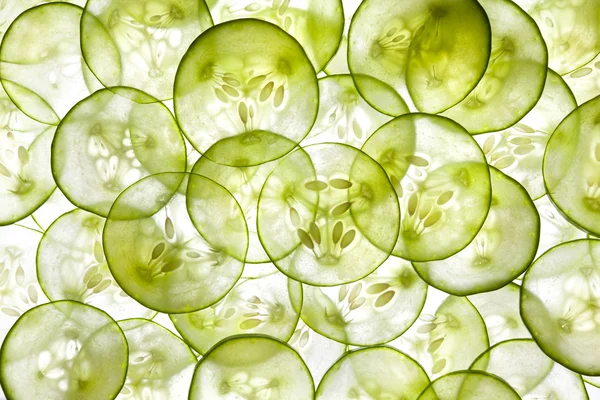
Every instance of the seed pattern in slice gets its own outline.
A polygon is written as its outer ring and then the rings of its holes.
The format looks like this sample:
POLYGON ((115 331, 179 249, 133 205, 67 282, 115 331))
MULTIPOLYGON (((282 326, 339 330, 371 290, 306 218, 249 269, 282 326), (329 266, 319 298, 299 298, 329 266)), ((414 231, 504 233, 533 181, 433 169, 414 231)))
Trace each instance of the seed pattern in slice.
POLYGON ((419 396, 417 400, 468 400, 489 399, 520 400, 521 398, 516 391, 503 380, 497 376, 481 371, 459 371, 443 376, 432 382, 430 386, 419 396))

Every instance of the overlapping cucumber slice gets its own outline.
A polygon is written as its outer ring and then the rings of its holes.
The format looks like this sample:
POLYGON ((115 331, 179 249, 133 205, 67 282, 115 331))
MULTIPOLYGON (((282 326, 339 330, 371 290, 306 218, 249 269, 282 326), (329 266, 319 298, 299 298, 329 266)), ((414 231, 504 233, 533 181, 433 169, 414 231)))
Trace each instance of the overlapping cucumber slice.
POLYGON ((600 54, 591 61, 580 68, 563 76, 565 81, 573 92, 578 104, 582 104, 600 95, 600 54))
POLYGON ((495 375, 480 371, 471 371, 459 371, 448 374, 439 378, 431 383, 419 396, 417 400, 466 400, 489 399, 521 400, 521 398, 515 390, 507 383, 502 379, 495 375))

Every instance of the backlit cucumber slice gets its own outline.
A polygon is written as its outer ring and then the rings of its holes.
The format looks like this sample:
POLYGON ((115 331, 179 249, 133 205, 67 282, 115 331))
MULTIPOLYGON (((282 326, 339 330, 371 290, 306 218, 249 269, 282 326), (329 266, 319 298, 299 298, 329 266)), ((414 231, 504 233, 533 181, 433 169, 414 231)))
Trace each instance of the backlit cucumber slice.
POLYGON ((436 288, 455 295, 467 295, 500 289, 519 276, 529 267, 535 256, 540 236, 540 218, 533 202, 520 184, 495 168, 490 168, 492 187, 492 204, 484 224, 471 243, 460 252, 444 260, 412 263, 418 274, 427 282, 436 288))
POLYGON ((402 219, 398 239, 393 254, 414 261, 426 261, 444 259, 466 247, 473 239, 483 224, 490 206, 491 193, 489 171, 482 152, 473 138, 459 125, 447 118, 425 114, 407 114, 390 121, 375 132, 363 146, 363 150, 381 164, 389 176, 399 198, 402 219))
POLYGON ((406 355, 395 349, 388 347, 371 347, 352 351, 347 353, 331 367, 320 383, 316 393, 316 400, 327 400, 336 398, 355 399, 369 398, 382 399, 395 398, 399 395, 409 398, 416 398, 430 383, 428 376, 418 363, 406 355))
POLYGON ((588 63, 580 68, 570 73, 564 75, 563 78, 573 92, 578 104, 582 104, 595 97, 600 96, 600 54, 588 63))
POLYGON ((363 0, 343 0, 342 2, 344 19, 344 24, 342 37, 337 50, 333 57, 329 61, 322 71, 326 72, 328 75, 343 74, 347 74, 350 72, 348 66, 348 34, 352 18, 363 0))
POLYGON ((222 164, 240 166, 258 165, 278 158, 290 152, 308 133, 316 118, 318 106, 318 86, 315 72, 303 49, 295 39, 273 24, 253 19, 243 19, 223 23, 211 28, 198 37, 189 48, 178 69, 174 89, 174 105, 177 118, 186 136, 198 151, 203 154, 216 142, 233 142, 226 149, 236 148, 234 152, 228 151, 211 153, 209 157, 212 161, 222 164))
POLYGON ((113 319, 97 308, 72 301, 58 301, 33 308, 21 316, 5 338, 0 354, 0 382, 7 397, 12 400, 41 399, 55 400, 66 399, 84 399, 96 400, 114 398, 119 392, 124 384, 128 365, 128 345, 122 331, 113 319))
POLYGON ((443 376, 432 382, 430 386, 418 397, 418 400, 468 400, 491 399, 516 400, 522 400, 516 391, 503 380, 497 376, 481 371, 458 371, 443 376))
POLYGON ((117 87, 98 91, 76 105, 61 122, 57 130, 52 146, 52 172, 61 191, 78 207, 102 216, 106 216, 114 200, 124 189, 145 176, 161 172, 183 172, 185 168, 185 147, 177 124, 171 113, 158 101, 145 93, 131 88, 117 87))
POLYGON ((309 400, 314 398, 314 383, 309 371, 302 359, 294 350, 284 343, 268 336, 256 335, 243 335, 231 337, 222 341, 214 347, 210 351, 197 365, 192 382, 189 396, 189 400, 211 400, 244 398, 294 400, 309 400))

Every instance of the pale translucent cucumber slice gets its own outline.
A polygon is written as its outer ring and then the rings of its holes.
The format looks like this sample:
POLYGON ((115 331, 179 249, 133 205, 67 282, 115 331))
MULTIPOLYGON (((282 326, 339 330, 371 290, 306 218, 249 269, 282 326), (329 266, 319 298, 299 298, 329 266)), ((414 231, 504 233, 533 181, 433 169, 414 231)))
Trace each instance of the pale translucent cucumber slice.
POLYGON ((580 106, 567 116, 556 129, 548 142, 544 156, 543 172, 546 188, 551 200, 566 217, 570 222, 596 236, 600 235, 600 122, 600 96, 580 106))
POLYGON ((588 375, 600 375, 600 362, 595 352, 589 350, 600 346, 600 316, 597 305, 600 301, 600 292, 597 285, 600 280, 600 241, 582 239, 561 244, 549 250, 536 260, 524 276, 521 291, 521 314, 527 327, 542 350, 555 361, 576 372, 588 375))
POLYGON ((424 305, 428 286, 416 274, 409 262, 391 256, 375 271, 366 277, 354 283, 331 287, 319 287, 303 285, 304 300, 301 317, 315 331, 334 340, 350 345, 365 346, 386 343, 398 337, 412 325, 419 315, 424 305))
POLYGON ((348 65, 348 34, 352 18, 363 0, 343 0, 342 3, 343 8, 344 24, 342 37, 336 52, 323 69, 328 75, 341 74, 348 74, 350 71, 348 65))
POLYGON ((124 191, 113 204, 103 231, 103 243, 106 259, 114 279, 126 293, 148 308, 167 313, 184 313, 206 308, 220 300, 234 285, 242 273, 243 262, 234 257, 246 254, 235 254, 242 248, 247 249, 247 235, 231 235, 232 231, 239 232, 238 227, 245 224, 242 213, 232 195, 221 186, 205 177, 179 173, 165 173, 146 177, 124 191))
POLYGON ((499 169, 521 183, 533 199, 538 199, 546 193, 542 174, 542 163, 544 151, 548 140, 555 129, 566 116, 577 107, 573 94, 561 77, 552 70, 548 70, 544 90, 540 99, 532 110, 516 124, 509 128, 500 132, 478 135, 475 138, 482 148, 489 164, 499 169))
POLYGON ((532 201, 523 187, 516 181, 492 167, 490 171, 492 187, 492 200, 490 209, 484 224, 471 243, 460 252, 444 260, 412 263, 418 274, 427 282, 436 288, 455 295, 466 295, 490 291, 502 288, 520 275, 529 267, 535 256, 540 236, 540 218, 532 201))
POLYGON ((187 396, 195 365, 197 361, 196 357, 187 344, 163 327, 151 321, 143 319, 130 319, 118 322, 127 340, 129 348, 129 364, 125 383, 116 399, 120 400, 133 399, 142 399, 146 396, 159 399, 182 399, 187 396))
POLYGON ((81 14, 83 10, 76 5, 62 3, 45 4, 31 8, 19 15, 7 30, 0 46, 0 74, 5 91, 19 108, 30 117, 44 123, 56 125, 75 103, 90 94, 84 80, 81 67, 81 54, 79 38, 81 14))
POLYGON ((284 343, 271 337, 260 335, 240 335, 223 340, 214 347, 201 359, 196 368, 190 389, 189 400, 209 400, 254 398, 258 399, 305 400, 313 399, 315 390, 313 380, 309 371, 301 357, 290 347, 284 343))
POLYGON ((492 49, 486 72, 477 85, 463 101, 447 110, 442 114, 461 124, 472 134, 496 131, 511 127, 528 113, 540 99, 546 79, 548 59, 548 52, 540 31, 534 20, 511 0, 479 0, 489 18, 492 31, 492 49))
POLYGON ((473 138, 459 125, 447 118, 424 114, 408 114, 390 121, 375 132, 363 146, 363 150, 381 164, 389 176, 399 198, 402 219, 398 239, 392 254, 414 261, 426 261, 444 259, 458 252, 470 243, 483 225, 490 207, 491 190, 488 166, 481 150, 473 138))
POLYGON ((163 172, 184 172, 186 163, 184 142, 176 121, 164 105, 145 93, 132 88, 116 87, 98 91, 77 104, 61 121, 52 144, 52 172, 61 191, 78 207, 102 216, 106 216, 113 202, 124 189, 140 179, 151 174, 163 172))
POLYGON ((408 356, 397 350, 389 347, 370 347, 353 351, 347 353, 331 367, 320 383, 316 393, 316 400, 327 400, 336 398, 355 399, 392 399, 400 395, 407 399, 415 399, 430 383, 428 376, 420 365, 408 356))
POLYGON ((463 100, 477 84, 485 72, 490 55, 491 41, 490 24, 483 8, 475 0, 454 0, 446 1, 432 0, 392 1, 364 0, 353 17, 349 32, 348 62, 351 73, 370 75, 390 85, 405 98, 410 97, 419 110, 431 113, 439 113, 463 100))
POLYGON ((371 76, 362 74, 352 74, 356 88, 367 103, 377 110, 384 114, 395 117, 406 113, 417 109, 411 102, 409 107, 402 96, 395 91, 391 86, 371 76))
POLYGON ((578 104, 582 104, 600 95, 600 54, 588 63, 580 68, 570 73, 564 75, 563 78, 573 92, 578 104))
POLYGON ((399 212, 396 196, 384 170, 375 161, 358 149, 346 145, 329 143, 308 146, 293 152, 282 160, 267 179, 260 196, 258 206, 258 230, 260 239, 267 253, 277 267, 289 277, 311 285, 328 286, 343 284, 360 279, 372 272, 387 259, 397 239, 399 212))
POLYGON ((37 249, 37 276, 41 287, 51 301, 64 300, 75 300, 101 309, 111 315, 115 320, 138 317, 150 318, 157 313, 143 306, 123 292, 112 276, 104 256, 102 245, 102 233, 105 223, 105 219, 80 209, 76 209, 59 217, 46 231, 37 249))
POLYGON ((206 309, 187 314, 172 314, 170 317, 176 328, 190 345, 201 354, 205 354, 216 343, 230 336, 241 334, 265 334, 286 341, 293 335, 300 314, 294 309, 292 298, 296 298, 302 305, 302 285, 289 279, 279 272, 264 277, 240 281, 220 302, 206 309))
POLYGON ((195 40, 186 53, 178 69, 174 89, 174 104, 177 118, 186 136, 198 151, 203 154, 216 142, 232 142, 222 151, 213 153, 209 158, 216 163, 238 166, 252 166, 274 160, 290 152, 309 132, 317 115, 318 103, 318 85, 314 69, 299 43, 291 36, 273 24, 253 19, 246 19, 222 23, 206 31, 195 40))
POLYGON ((479 370, 494 374, 503 379, 514 388, 523 399, 541 399, 569 400, 574 399, 587 400, 588 396, 581 376, 554 362, 541 351, 533 339, 519 339, 502 342, 492 347, 477 358, 471 366, 470 370, 479 370))
POLYGON ((477 400, 492 399, 515 400, 522 400, 516 391, 503 380, 495 375, 480 371, 457 371, 441 377, 434 381, 418 398, 418 400, 477 400))
POLYGON ((59 301, 35 307, 22 315, 7 335, 0 353, 0 382, 5 393, 9 399, 46 399, 51 400, 74 399, 86 399, 95 400, 115 398, 124 384, 128 365, 128 346, 125 336, 115 321, 102 311, 94 307, 73 301, 59 301))

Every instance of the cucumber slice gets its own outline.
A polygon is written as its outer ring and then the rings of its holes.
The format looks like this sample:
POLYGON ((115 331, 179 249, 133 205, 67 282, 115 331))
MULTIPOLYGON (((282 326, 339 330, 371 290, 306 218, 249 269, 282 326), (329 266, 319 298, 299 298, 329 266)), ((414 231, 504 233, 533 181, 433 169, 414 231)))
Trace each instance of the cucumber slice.
POLYGON ((363 0, 343 0, 342 2, 344 22, 342 37, 336 52, 323 69, 323 71, 329 75, 342 74, 348 74, 350 71, 348 65, 348 34, 352 18, 363 0))
POLYGON ((507 129, 500 132, 478 135, 475 138, 482 148, 490 165, 494 166, 518 181, 523 185, 533 199, 538 199, 546 193, 542 174, 542 163, 544 151, 548 140, 552 133, 563 119, 577 107, 575 98, 563 79, 552 70, 548 70, 544 90, 540 99, 533 109, 522 119, 518 123, 507 129))
POLYGON ((484 75, 490 55, 491 35, 490 23, 483 9, 476 0, 451 0, 443 2, 436 0, 417 0, 397 2, 392 1, 364 0, 355 14, 349 31, 348 63, 351 73, 370 75, 390 85, 406 99, 410 97, 419 110, 431 113, 439 113, 463 100, 484 75))
POLYGON ((395 349, 387 347, 371 347, 348 352, 331 367, 320 383, 316 393, 316 400, 325 400, 337 398, 360 399, 364 398, 387 399, 396 398, 399 394, 407 399, 415 399, 430 383, 428 376, 420 365, 408 356, 395 349))
POLYGON ((120 85, 129 86, 142 90, 160 99, 168 99, 173 97, 173 84, 177 68, 186 50, 194 39, 213 24, 208 8, 203 0, 174 0, 164 1, 144 0, 132 2, 128 0, 88 0, 81 21, 81 45, 84 58, 93 73, 106 87, 120 85))
POLYGON ((392 254, 413 261, 427 261, 443 259, 455 254, 469 244, 483 225, 490 207, 491 191, 489 171, 481 150, 473 138, 459 125, 447 118, 424 114, 408 114, 390 121, 375 132, 363 146, 363 150, 381 164, 389 176, 399 198, 402 219, 398 239, 392 254))
POLYGON ((578 104, 582 104, 600 95, 600 54, 588 63, 580 68, 570 73, 564 75, 565 81, 573 92, 578 104))
POLYGON ((284 158, 267 178, 259 199, 257 224, 260 240, 273 263, 284 273, 293 279, 312 285, 325 286, 339 285, 361 279, 373 271, 387 259, 396 241, 399 219, 398 203, 392 187, 382 167, 361 151, 347 145, 328 143, 308 146, 293 152, 284 158))
POLYGON ((75 300, 101 309, 111 315, 115 320, 135 317, 152 318, 157 312, 147 309, 123 292, 111 275, 104 256, 102 245, 102 231, 106 220, 78 208, 59 217, 46 231, 37 249, 37 277, 43 291, 51 301, 64 300, 75 300))
POLYGON ((114 320, 97 308, 72 301, 59 301, 35 307, 22 315, 7 335, 0 352, 0 382, 8 399, 83 399, 98 400, 116 397, 124 384, 128 365, 128 345, 122 331, 114 320))
POLYGON ((245 256, 236 252, 247 248, 247 235, 231 234, 246 223, 234 197, 221 186, 205 177, 180 173, 165 173, 146 177, 125 190, 113 204, 103 231, 103 245, 107 263, 114 278, 123 291, 146 307, 165 313, 180 313, 191 312, 211 306, 227 294, 241 275, 244 263, 235 257, 245 256))
POLYGON ((503 379, 513 387, 522 398, 543 398, 561 400, 567 400, 576 399, 587 400, 588 396, 581 376, 556 363, 546 356, 538 347, 534 340, 528 339, 521 339, 502 342, 492 347, 478 357, 471 366, 470 370, 479 370, 494 374, 503 379))
POLYGON ((590 351, 600 345, 599 327, 597 321, 596 304, 600 296, 597 287, 597 282, 600 277, 600 241, 584 239, 565 243, 552 248, 535 261, 525 275, 521 291, 521 314, 527 327, 542 350, 553 360, 578 373, 595 376, 600 375, 600 362, 595 353, 590 351))
POLYGON ((302 287, 300 283, 290 280, 279 272, 260 278, 241 281, 218 303, 206 309, 187 314, 174 314, 170 315, 171 320, 186 342, 201 354, 205 354, 213 345, 227 337, 239 334, 265 334, 286 341, 292 336, 299 318, 299 313, 293 307, 292 298, 298 298, 302 304, 302 287))
POLYGON ((45 4, 31 8, 19 15, 10 26, 6 32, 0 46, 0 70, 1 82, 6 92, 17 106, 28 116, 43 123, 56 125, 74 104, 90 94, 83 79, 81 67, 81 53, 79 39, 80 21, 83 10, 76 5, 62 3, 45 4))
POLYGON ((570 222, 596 236, 600 236, 600 137, 597 133, 598 120, 600 119, 600 96, 580 106, 567 116, 556 129, 548 142, 544 156, 543 169, 544 182, 551 200, 566 217, 570 222))
POLYGON ((261 2, 250 0, 206 0, 216 25, 227 21, 248 18, 263 20, 278 26, 296 39, 302 46, 316 71, 321 71, 333 56, 338 48, 344 28, 344 16, 341 0, 324 0, 320 1, 304 0, 280 0, 261 2))
POLYGON ((64 195, 60 190, 55 190, 42 206, 39 207, 31 216, 37 227, 43 231, 47 230, 52 223, 62 215, 76 208, 64 195))
POLYGON ((52 171, 58 186, 71 202, 85 210, 105 217, 115 199, 124 189, 140 179, 153 173, 184 171, 186 163, 185 158, 185 147, 176 121, 164 105, 145 93, 132 88, 116 87, 98 91, 77 104, 61 121, 52 144, 52 171))
POLYGON ((517 392, 502 379, 494 375, 480 371, 457 371, 437 379, 428 386, 418 398, 418 400, 467 400, 490 399, 517 400, 521 399, 517 392))
POLYGON ((464 100, 447 110, 442 114, 461 124, 472 134, 496 131, 511 127, 528 113, 536 104, 541 97, 546 79, 548 59, 548 52, 540 31, 534 20, 510 0, 480 0, 481 4, 489 17, 492 31, 492 49, 486 72, 477 85, 464 100))
POLYGON ((373 273, 355 283, 332 287, 319 287, 303 285, 304 299, 301 317, 311 328, 323 335, 339 342, 350 345, 365 346, 385 343, 398 337, 412 325, 423 308, 427 292, 427 285, 421 280, 407 261, 391 256, 373 273))
POLYGON ((471 243, 460 252, 444 260, 413 263, 416 271, 423 280, 440 290, 459 296, 491 291, 502 288, 523 273, 534 259, 540 236, 540 218, 532 201, 523 187, 516 181, 492 167, 490 171, 492 186, 492 204, 484 224, 471 243))
POLYGON ((314 383, 309 371, 301 357, 289 346, 271 337, 259 335, 243 335, 231 337, 220 342, 214 347, 201 359, 196 368, 190 389, 189 400, 250 398, 263 399, 314 399, 314 383))
POLYGON ((168 399, 182 399, 187 396, 195 365, 197 361, 196 357, 187 344, 163 327, 151 321, 143 319, 129 319, 118 323, 126 337, 129 347, 129 364, 126 381, 117 399, 140 398, 147 396, 168 399))
POLYGON ((290 152, 308 133, 316 118, 318 106, 318 87, 315 71, 299 43, 292 37, 276 26, 260 20, 244 19, 222 23, 206 31, 190 46, 177 71, 174 90, 174 104, 177 118, 186 136, 198 151, 203 154, 215 143, 228 143, 227 151, 216 151, 208 158, 217 163, 238 166, 252 166, 274 160, 290 152), (235 152, 228 151, 233 147, 235 152))

